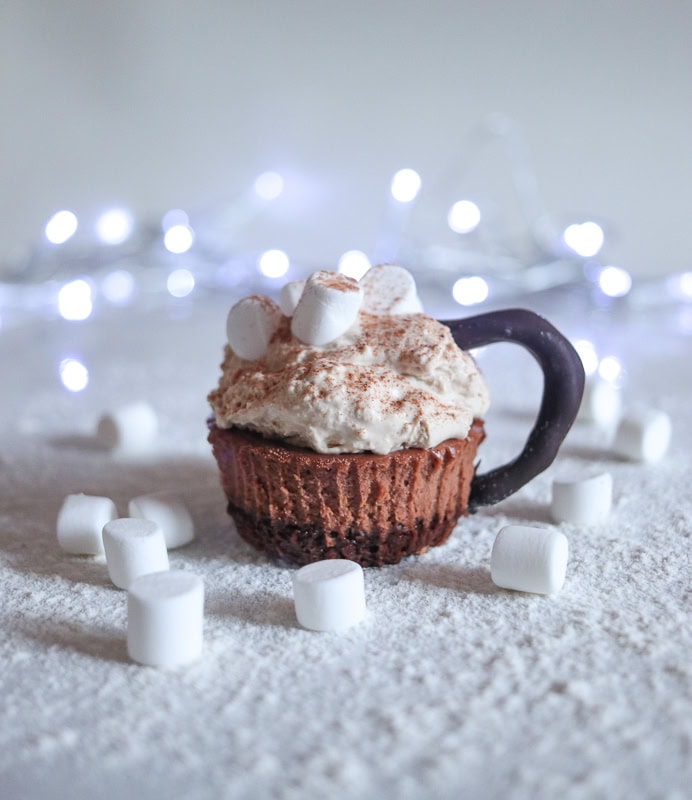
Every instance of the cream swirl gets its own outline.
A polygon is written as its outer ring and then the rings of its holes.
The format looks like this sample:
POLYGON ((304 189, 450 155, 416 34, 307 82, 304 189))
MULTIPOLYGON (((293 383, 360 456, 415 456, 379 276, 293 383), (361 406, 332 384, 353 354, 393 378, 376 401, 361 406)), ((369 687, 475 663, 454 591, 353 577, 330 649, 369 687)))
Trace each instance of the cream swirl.
POLYGON ((448 327, 420 313, 377 316, 361 309, 355 323, 342 335, 324 346, 305 345, 292 335, 290 318, 283 316, 262 357, 252 362, 241 358, 226 346, 219 386, 208 395, 218 427, 239 427, 322 453, 390 452, 406 448, 429 448, 449 438, 466 438, 474 417, 483 417, 489 405, 487 386, 470 355, 456 347, 448 327))

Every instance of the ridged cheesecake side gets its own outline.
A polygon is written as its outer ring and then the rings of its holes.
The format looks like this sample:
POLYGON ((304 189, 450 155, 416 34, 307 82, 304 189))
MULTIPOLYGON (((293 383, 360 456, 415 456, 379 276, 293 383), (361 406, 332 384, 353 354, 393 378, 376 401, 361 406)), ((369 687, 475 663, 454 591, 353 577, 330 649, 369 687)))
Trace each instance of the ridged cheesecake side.
POLYGON ((271 557, 284 559, 300 565, 327 558, 348 558, 368 567, 397 563, 405 556, 421 553, 446 541, 460 517, 466 513, 477 448, 485 436, 481 419, 475 419, 466 439, 449 439, 429 449, 408 448, 383 455, 366 453, 346 454, 325 454, 295 447, 236 428, 221 429, 211 422, 208 437, 221 472, 222 485, 228 501, 228 509, 242 538, 271 557))

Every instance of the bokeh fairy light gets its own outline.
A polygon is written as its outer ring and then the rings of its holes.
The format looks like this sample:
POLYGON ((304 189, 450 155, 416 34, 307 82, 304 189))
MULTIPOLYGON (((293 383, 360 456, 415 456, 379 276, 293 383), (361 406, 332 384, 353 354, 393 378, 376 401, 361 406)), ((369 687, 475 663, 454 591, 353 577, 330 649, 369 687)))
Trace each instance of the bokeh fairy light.
POLYGON ((76 321, 81 321, 86 319, 91 315, 93 307, 92 294, 92 289, 90 284, 87 280, 80 278, 69 282, 62 286, 58 292, 57 303, 58 310, 60 314, 65 320, 76 321))
POLYGON ((70 392, 76 393, 82 391, 88 386, 89 380, 89 373, 87 368, 82 362, 75 358, 69 357, 61 360, 58 371, 60 379, 64 387, 70 392))
POLYGON ((422 183, 420 175, 414 170, 410 168, 404 168, 397 171, 394 175, 391 182, 391 195, 397 201, 404 204, 412 202, 417 196, 421 188, 422 183))
POLYGON ((96 223, 96 232, 99 240, 105 244, 114 245, 120 244, 126 241, 133 232, 134 222, 132 215, 128 210, 117 208, 108 210, 99 216, 96 223))
POLYGON ((280 249, 272 249, 266 251, 261 254, 257 262, 259 270, 263 275, 269 278, 280 278, 286 275, 290 266, 290 261, 288 255, 280 249))
POLYGON ((452 294, 457 303, 463 306, 467 306, 476 305, 484 302, 489 297, 489 286, 486 280, 480 276, 467 276, 458 279, 454 284, 452 288, 452 294))
POLYGON ((76 215, 72 212, 68 210, 62 210, 55 213, 47 222, 44 229, 45 237, 51 244, 58 245, 63 244, 73 237, 78 228, 78 220, 76 215))
MULTIPOLYGON (((609 226, 588 216, 560 222, 547 209, 539 193, 537 179, 516 125, 497 114, 478 128, 461 149, 468 164, 488 141, 497 141, 508 150, 508 172, 525 227, 519 236, 503 227, 486 191, 470 198, 461 171, 457 184, 444 192, 439 181, 425 179, 409 166, 394 171, 382 190, 382 215, 380 230, 369 248, 359 244, 342 252, 333 269, 359 280, 373 264, 395 260, 414 274, 422 293, 449 313, 456 307, 481 307, 485 305, 529 304, 542 293, 558 292, 594 309, 639 308, 643 305, 692 302, 692 270, 656 280, 635 281, 626 266, 609 262, 609 226), (421 241, 414 231, 418 213, 428 218, 435 207, 449 240, 421 241)), ((0 264, 0 314, 4 330, 19 314, 56 313, 68 322, 84 321, 110 307, 121 308, 140 300, 202 298, 210 292, 278 293, 282 280, 303 278, 316 269, 329 268, 329 263, 308 264, 280 246, 256 251, 236 249, 237 236, 247 224, 261 226, 263 215, 271 222, 272 215, 286 213, 287 198, 296 196, 288 180, 276 170, 265 170, 233 199, 202 209, 170 208, 155 221, 137 218, 125 207, 111 207, 90 216, 82 210, 59 209, 48 219, 25 263, 0 264)), ((615 374, 616 366, 587 350, 586 339, 578 345, 588 373, 615 374)), ((435 316, 437 308, 425 306, 435 316)))
POLYGON ((461 234, 466 234, 476 229, 481 220, 481 213, 479 208, 473 201, 467 200, 460 200, 453 204, 448 214, 448 224, 452 231, 461 234))
POLYGON ((359 281, 371 266, 370 260, 366 254, 359 250, 349 250, 340 257, 338 264, 338 271, 359 281))

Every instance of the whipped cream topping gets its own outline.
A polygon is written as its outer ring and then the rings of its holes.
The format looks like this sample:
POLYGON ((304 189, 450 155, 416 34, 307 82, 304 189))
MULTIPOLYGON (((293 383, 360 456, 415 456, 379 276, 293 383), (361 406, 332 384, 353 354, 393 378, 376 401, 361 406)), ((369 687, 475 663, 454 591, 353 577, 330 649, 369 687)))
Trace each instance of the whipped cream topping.
POLYGON ((324 345, 306 345, 291 333, 291 318, 283 316, 262 357, 250 362, 240 357, 227 344, 219 386, 208 395, 218 427, 239 427, 322 453, 390 452, 406 448, 429 448, 449 438, 465 438, 475 417, 483 417, 489 405, 487 386, 471 357, 457 347, 447 327, 421 313, 377 315, 361 310, 348 331, 324 345))

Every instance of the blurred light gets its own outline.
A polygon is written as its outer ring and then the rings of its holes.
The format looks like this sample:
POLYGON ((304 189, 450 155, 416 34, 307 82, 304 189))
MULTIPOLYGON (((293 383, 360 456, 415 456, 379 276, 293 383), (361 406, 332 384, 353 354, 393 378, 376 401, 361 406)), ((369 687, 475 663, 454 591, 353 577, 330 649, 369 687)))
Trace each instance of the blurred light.
POLYGON ((271 171, 267 171, 258 176, 254 184, 254 191, 261 199, 268 200, 274 200, 280 196, 284 187, 284 180, 278 173, 271 171))
POLYGON ((421 179, 418 173, 414 169, 405 168, 396 172, 392 179, 391 186, 391 193, 394 199, 402 203, 408 203, 414 200, 418 193, 421 187, 421 179))
POLYGON ((471 201, 463 200, 454 203, 448 214, 448 223, 450 228, 455 232, 461 234, 469 233, 477 227, 481 218, 481 214, 477 205, 471 201))
POLYGON ((598 368, 598 372, 601 378, 612 383, 616 383, 622 376, 623 369, 622 364, 618 358, 614 356, 607 356, 600 360, 598 368))
POLYGON ((195 281, 194 277, 190 271, 183 268, 172 271, 169 275, 167 281, 167 291, 174 297, 181 298, 190 294, 193 290, 195 286, 195 281))
POLYGON ((261 273, 267 277, 272 278, 278 278, 284 276, 288 271, 290 264, 289 258, 286 253, 280 250, 275 249, 264 252, 260 257, 258 261, 258 266, 261 273))
POLYGON ((87 387, 89 380, 89 374, 87 369, 82 363, 75 359, 71 358, 65 358, 60 362, 59 369, 60 378, 65 388, 72 392, 79 392, 87 387))
POLYGON ((371 267, 371 263, 366 254, 358 250, 351 250, 344 253, 339 260, 338 265, 338 271, 343 274, 356 280, 360 280, 363 276, 371 267))
POLYGON ((93 306, 91 285, 85 280, 81 279, 77 279, 66 284, 59 290, 58 297, 58 310, 61 316, 67 320, 77 321, 86 319, 90 316, 93 306))
POLYGON ((591 375, 595 373, 598 368, 599 362, 597 353, 593 343, 588 340, 582 339, 574 342, 574 347, 581 359, 586 375, 591 375))
POLYGON ((96 225, 97 236, 103 243, 111 245, 116 245, 125 241, 130 237, 134 225, 132 216, 129 211, 122 209, 112 209, 102 214, 98 219, 96 225))
POLYGON ((692 300, 692 272, 685 272, 680 275, 679 284, 679 288, 681 293, 692 300))
POLYGON ((585 257, 591 257, 597 254, 603 246, 604 240, 604 233, 600 225, 594 222, 589 221, 579 224, 571 224, 565 230, 563 236, 566 245, 580 256, 585 257))
POLYGON ((194 241, 194 234, 192 230, 188 225, 180 224, 175 224, 166 230, 164 237, 164 246, 170 252, 176 254, 181 254, 187 252, 191 247, 194 241))
POLYGON ((108 301, 115 304, 125 304, 132 298, 135 288, 135 280, 131 273, 125 270, 116 270, 109 273, 103 280, 101 287, 102 292, 108 301))
POLYGON ((606 266, 600 272, 598 278, 599 287, 604 294, 610 297, 621 297, 627 294, 630 290, 632 286, 632 279, 629 273, 625 269, 614 266, 606 266))
POLYGON ((176 226, 180 226, 189 227, 189 219, 188 215, 184 210, 178 209, 171 209, 162 217, 161 226, 164 233, 165 233, 170 229, 176 226))
POLYGON ((667 285, 670 293, 674 296, 684 300, 692 300, 692 272, 685 272, 680 274, 670 276, 667 280, 667 285))
POLYGON ((481 276, 469 276, 460 278, 454 283, 452 291, 453 297, 460 304, 466 306, 482 303, 489 296, 489 287, 487 282, 481 276))
POLYGON ((46 224, 44 231, 47 239, 53 244, 62 244, 71 238, 75 233, 78 227, 78 221, 76 215, 72 212, 68 210, 61 210, 52 216, 46 224))

